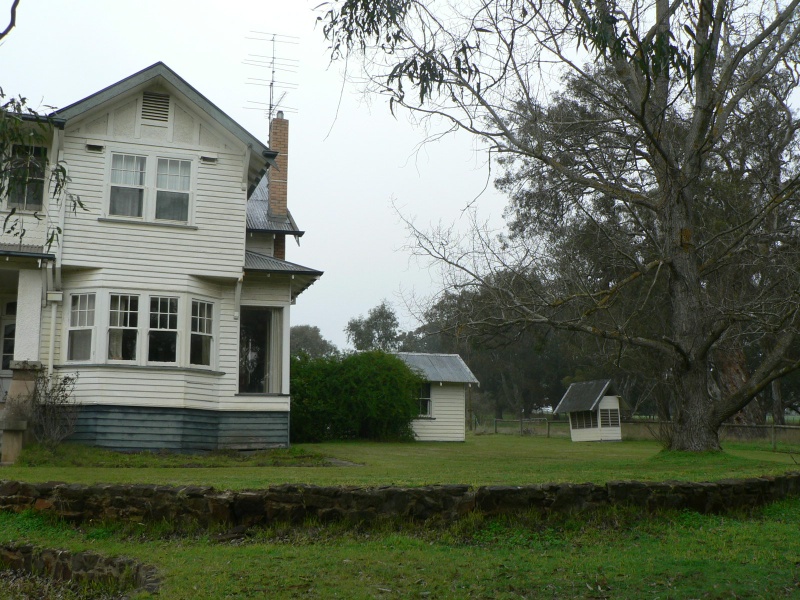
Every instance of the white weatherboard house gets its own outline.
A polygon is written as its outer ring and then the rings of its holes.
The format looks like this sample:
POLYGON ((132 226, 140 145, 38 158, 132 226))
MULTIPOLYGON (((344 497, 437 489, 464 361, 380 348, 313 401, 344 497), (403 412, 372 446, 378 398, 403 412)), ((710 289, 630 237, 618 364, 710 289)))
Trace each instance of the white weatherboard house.
POLYGON ((468 387, 479 382, 458 354, 405 353, 401 352, 394 354, 404 361, 408 366, 422 375, 426 382, 422 387, 420 398, 420 417, 411 422, 416 439, 423 441, 465 441, 466 407, 466 391, 468 387))
POLYGON ((251 135, 163 63, 158 63, 52 114, 46 141, 41 147, 16 146, 14 153, 29 153, 45 163, 44 169, 33 166, 25 184, 0 199, 0 221, 15 208, 27 231, 21 241, 5 234, 0 240, 0 325, 2 329, 1 396, 18 394, 38 367, 55 374, 78 374, 75 397, 82 407, 74 440, 117 449, 168 449, 184 451, 224 448, 258 448, 288 445, 290 404, 289 373, 290 305, 322 272, 285 261, 285 237, 302 235, 287 209, 288 123, 280 112, 270 125, 270 147, 251 135), (86 209, 69 210, 64 198, 52 198, 47 173, 56 162, 68 169, 68 193, 78 195, 86 209), (54 245, 45 242, 55 227, 63 232, 54 245))
POLYGON ((565 414, 569 415, 571 438, 573 442, 588 441, 621 441, 620 409, 626 406, 621 398, 616 393, 611 380, 598 380, 571 384, 554 411, 554 414, 565 414))

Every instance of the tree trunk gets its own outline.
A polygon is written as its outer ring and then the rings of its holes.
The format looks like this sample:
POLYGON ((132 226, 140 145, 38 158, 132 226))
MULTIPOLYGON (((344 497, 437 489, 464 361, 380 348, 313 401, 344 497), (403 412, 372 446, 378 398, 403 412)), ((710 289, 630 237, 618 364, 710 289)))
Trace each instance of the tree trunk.
POLYGON ((714 413, 713 401, 707 390, 707 372, 703 369, 694 369, 678 375, 678 381, 681 396, 678 401, 678 409, 674 421, 670 449, 682 451, 721 451, 718 434, 719 422, 714 413))
POLYGON ((773 423, 777 425, 785 425, 784 407, 782 398, 781 381, 778 378, 771 383, 772 408, 773 423))

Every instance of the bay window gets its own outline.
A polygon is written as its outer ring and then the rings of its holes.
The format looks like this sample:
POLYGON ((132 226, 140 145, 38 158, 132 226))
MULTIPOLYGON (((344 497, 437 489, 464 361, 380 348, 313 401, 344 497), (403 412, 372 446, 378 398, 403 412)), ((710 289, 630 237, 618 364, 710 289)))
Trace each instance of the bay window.
POLYGON ((148 362, 162 362, 175 363, 177 359, 178 315, 178 297, 150 296, 150 317, 148 339, 148 362))
POLYGON ((207 302, 196 300, 192 300, 190 354, 190 364, 195 365, 210 366, 211 362, 213 311, 213 304, 207 302))
POLYGON ((70 311, 67 350, 67 359, 71 361, 88 361, 91 357, 93 332, 95 320, 95 293, 84 293, 72 295, 70 311))
POLYGON ((115 360, 134 361, 137 357, 138 327, 138 313, 139 299, 137 295, 117 294, 110 294, 110 302, 108 339, 108 360, 115 360))

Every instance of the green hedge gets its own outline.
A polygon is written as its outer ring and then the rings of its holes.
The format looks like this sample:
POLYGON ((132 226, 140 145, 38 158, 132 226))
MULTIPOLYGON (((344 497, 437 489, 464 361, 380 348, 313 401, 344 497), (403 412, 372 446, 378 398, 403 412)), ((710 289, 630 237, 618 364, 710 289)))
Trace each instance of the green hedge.
POLYGON ((419 413, 419 390, 423 380, 397 357, 378 351, 372 351, 335 357, 311 358, 305 355, 292 358, 291 369, 292 404, 291 409, 291 442, 316 442, 341 439, 397 440, 413 438, 411 422, 419 413))

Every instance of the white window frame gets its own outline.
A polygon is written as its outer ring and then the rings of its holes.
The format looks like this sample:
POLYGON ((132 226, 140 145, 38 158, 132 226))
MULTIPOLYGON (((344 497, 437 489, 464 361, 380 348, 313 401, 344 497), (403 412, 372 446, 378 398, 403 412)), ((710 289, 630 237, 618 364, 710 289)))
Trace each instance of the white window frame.
POLYGON ((104 203, 104 217, 111 219, 135 222, 194 226, 198 162, 195 157, 180 153, 172 154, 161 151, 155 152, 140 151, 136 149, 117 147, 109 147, 106 168, 106 187, 104 203), (115 155, 126 155, 145 158, 144 186, 122 186, 112 183, 112 166, 115 155), (143 190, 142 211, 142 216, 132 216, 115 214, 111 213, 111 187, 132 187, 143 190), (190 170, 188 190, 175 190, 158 186, 158 168, 159 160, 177 161, 189 163, 190 170), (172 191, 188 194, 187 220, 161 219, 156 218, 157 197, 159 191, 172 191))
POLYGON ((420 385, 419 403, 420 409, 419 418, 433 418, 432 392, 432 386, 430 382, 426 382, 420 385), (427 412, 422 412, 422 403, 427 402, 427 412), (425 393, 427 390, 427 396, 425 393))
POLYGON ((189 341, 188 345, 188 363, 190 367, 197 368, 212 368, 214 364, 216 335, 215 334, 215 328, 217 321, 215 303, 209 300, 193 297, 190 301, 190 307, 188 334, 189 341), (209 339, 209 360, 208 364, 196 363, 192 363, 192 346, 194 336, 200 336, 209 339), (199 307, 203 306, 206 310, 204 314, 195 316, 195 305, 199 307), (205 331, 195 331, 196 327, 205 331))
POLYGON ((66 308, 67 314, 65 319, 67 323, 65 353, 67 361, 71 363, 90 362, 95 355, 96 335, 95 331, 97 322, 98 309, 97 302, 97 293, 93 291, 77 291, 69 296, 69 302, 66 308), (78 332, 81 331, 90 331, 89 357, 83 358, 74 358, 70 357, 70 343, 72 332, 78 332), (80 297, 86 297, 86 309, 81 309, 80 304, 80 297), (73 311, 73 305, 76 299, 78 299, 78 308, 77 312, 73 311), (85 314, 86 319, 82 319, 80 315, 85 314), (93 306, 90 309, 90 299, 93 306), (72 318, 77 314, 77 319, 72 318))
POLYGON ((143 220, 146 213, 146 202, 147 164, 147 155, 124 152, 110 152, 108 198, 107 211, 108 215, 114 218, 119 218, 143 220), (139 215, 131 215, 112 213, 111 204, 111 200, 112 192, 114 187, 125 189, 141 190, 141 206, 139 215), (142 184, 136 183, 131 184, 114 181, 114 157, 123 157, 123 162, 125 157, 132 157, 135 161, 135 166, 139 165, 139 158, 143 163, 143 171, 118 169, 124 173, 142 173, 142 184))
POLYGON ((108 293, 108 304, 105 308, 104 314, 107 316, 107 323, 104 322, 106 334, 105 338, 106 342, 105 356, 107 362, 112 363, 133 364, 137 364, 141 355, 142 339, 141 329, 142 315, 142 295, 137 293, 124 291, 112 291, 108 293), (136 349, 134 358, 130 359, 114 358, 110 357, 111 347, 111 336, 112 332, 117 330, 121 331, 132 330, 136 332, 136 349), (119 309, 115 311, 112 310, 114 296, 128 299, 128 310, 123 310, 119 309), (136 316, 136 325, 130 326, 130 318, 134 313, 129 307, 132 298, 136 299, 137 307, 135 312, 136 316), (123 320, 124 325, 119 322, 112 324, 112 312, 116 312, 119 316, 118 318, 123 320))
POLYGON ((184 364, 184 358, 182 350, 182 334, 181 336, 182 325, 181 316, 183 312, 182 306, 183 304, 181 295, 165 293, 153 293, 148 295, 146 308, 147 316, 145 327, 145 336, 146 341, 145 360, 146 364, 151 365, 180 365, 184 364), (175 333, 175 361, 158 361, 150 359, 150 334, 157 331, 175 333), (169 310, 169 304, 167 312, 161 312, 161 306, 160 305, 162 300, 170 301, 175 299, 176 305, 176 310, 174 314, 175 324, 175 328, 169 327, 170 318, 172 314, 169 310), (155 298, 159 300, 158 324, 161 325, 162 317, 166 317, 167 323, 166 327, 157 326, 153 328, 152 323, 153 314, 152 311, 152 303, 155 298))

